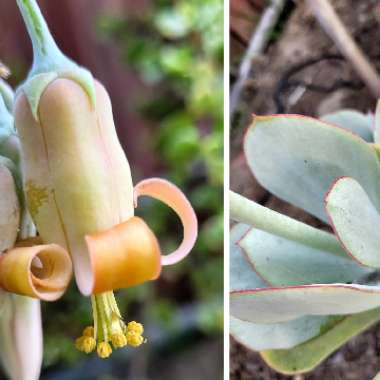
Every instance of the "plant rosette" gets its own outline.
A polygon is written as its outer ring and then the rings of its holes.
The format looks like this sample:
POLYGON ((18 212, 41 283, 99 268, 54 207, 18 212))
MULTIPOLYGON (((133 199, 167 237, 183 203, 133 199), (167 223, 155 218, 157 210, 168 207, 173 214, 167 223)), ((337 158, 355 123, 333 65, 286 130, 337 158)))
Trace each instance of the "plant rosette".
POLYGON ((284 374, 308 372, 348 340, 380 319, 380 256, 378 249, 380 242, 380 171, 379 152, 380 132, 380 106, 374 115, 365 115, 352 110, 344 110, 325 116, 322 120, 296 115, 254 116, 252 124, 247 131, 244 142, 244 152, 249 167, 260 184, 279 198, 304 210, 329 226, 333 233, 318 229, 262 206, 235 193, 230 193, 231 218, 239 223, 231 229, 231 291, 230 295, 231 335, 249 349, 259 351, 269 366, 284 374))

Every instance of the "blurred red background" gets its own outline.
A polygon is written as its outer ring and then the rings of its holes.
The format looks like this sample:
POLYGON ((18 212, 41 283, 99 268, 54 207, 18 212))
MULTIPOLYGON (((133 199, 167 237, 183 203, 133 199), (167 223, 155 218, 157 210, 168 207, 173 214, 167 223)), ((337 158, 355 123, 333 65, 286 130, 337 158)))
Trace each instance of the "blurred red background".
MULTIPOLYGON (((40 0, 39 4, 53 34, 58 44, 64 53, 80 64, 90 69, 94 76, 104 84, 110 95, 113 106, 115 121, 120 139, 129 159, 140 171, 139 176, 149 176, 154 172, 155 162, 147 142, 148 131, 155 126, 142 121, 135 109, 136 102, 147 95, 147 87, 139 80, 137 75, 120 63, 117 49, 108 41, 104 43, 97 33, 95 26, 98 14, 106 14, 123 16, 127 11, 129 15, 134 12, 144 12, 144 8, 147 4, 148 0, 80 0, 66 0, 58 1, 40 0)), ((0 8, 1 21, 0 26, 0 60, 10 67, 14 74, 9 79, 11 84, 15 86, 24 79, 32 60, 32 52, 31 45, 15 1, 0 1, 0 8)))

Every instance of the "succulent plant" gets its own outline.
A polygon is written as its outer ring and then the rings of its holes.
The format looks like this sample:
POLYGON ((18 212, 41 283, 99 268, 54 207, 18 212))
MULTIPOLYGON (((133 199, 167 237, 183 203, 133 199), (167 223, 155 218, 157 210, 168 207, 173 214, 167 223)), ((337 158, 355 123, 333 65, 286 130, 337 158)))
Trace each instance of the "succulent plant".
POLYGON ((244 151, 247 162, 258 182, 276 196, 318 218, 332 233, 308 225, 260 205, 232 191, 230 195, 231 218, 238 223, 231 229, 231 292, 230 296, 231 334, 238 341, 250 349, 258 351, 269 366, 284 374, 308 372, 348 340, 380 319, 380 284, 379 280, 380 256, 379 248, 380 244, 380 106, 374 115, 366 115, 350 110, 344 110, 318 119, 294 115, 254 116, 253 122, 247 131, 244 142, 244 151))

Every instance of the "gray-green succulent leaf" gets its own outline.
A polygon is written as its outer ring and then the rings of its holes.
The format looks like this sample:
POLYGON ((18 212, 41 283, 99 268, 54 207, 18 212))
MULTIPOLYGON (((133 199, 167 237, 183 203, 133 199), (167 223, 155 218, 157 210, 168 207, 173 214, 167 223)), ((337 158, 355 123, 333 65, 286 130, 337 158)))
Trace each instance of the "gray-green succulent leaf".
MULTIPOLYGON (((306 316, 289 322, 273 324, 257 324, 241 320, 232 316, 230 319, 230 332, 233 337, 242 344, 251 349, 257 350, 274 349, 284 349, 291 348, 310 339, 319 334, 331 318, 326 316, 306 316)), ((249 225, 238 223, 230 230, 230 286, 231 290, 238 290, 244 288, 264 288, 269 285, 261 279, 256 272, 252 270, 252 265, 238 243, 247 233, 251 228, 249 225)))
POLYGON ((347 130, 359 136, 364 140, 370 143, 374 142, 374 135, 373 131, 374 115, 371 113, 364 114, 355 110, 351 109, 344 109, 336 112, 330 113, 325 115, 320 118, 320 120, 347 130))
POLYGON ((379 157, 380 105, 374 116, 361 114, 352 110, 344 110, 323 117, 323 121, 296 115, 256 116, 244 139, 244 150, 248 165, 259 183, 275 195, 329 224, 334 234, 317 229, 262 206, 235 193, 230 194, 231 218, 239 223, 231 229, 231 292, 230 296, 231 334, 240 342, 249 348, 260 351, 269 365, 283 373, 300 373, 310 370, 346 341, 380 319, 380 290, 379 281, 380 255, 377 250, 380 242, 380 164, 379 157))
POLYGON ((342 177, 352 177, 362 186, 377 209, 380 209, 380 162, 376 153, 372 146, 358 136, 343 129, 312 118, 294 115, 280 115, 274 116, 255 117, 253 122, 246 134, 244 149, 248 164, 257 180, 267 189, 275 195, 297 207, 301 208, 325 222, 329 222, 324 203, 326 194, 336 179, 342 177))
POLYGON ((357 283, 368 277, 374 270, 371 268, 360 266, 347 255, 347 257, 340 257, 323 250, 313 248, 306 245, 271 234, 264 231, 252 228, 240 241, 239 245, 243 250, 247 258, 257 273, 269 284, 274 287, 285 286, 308 285, 316 283, 322 284, 337 283, 357 283))

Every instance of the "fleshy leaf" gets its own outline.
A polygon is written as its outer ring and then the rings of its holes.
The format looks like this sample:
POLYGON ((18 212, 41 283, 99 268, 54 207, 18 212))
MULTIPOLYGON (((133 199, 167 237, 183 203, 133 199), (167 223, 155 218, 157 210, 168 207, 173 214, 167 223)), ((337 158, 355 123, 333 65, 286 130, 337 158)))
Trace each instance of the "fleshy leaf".
POLYGON ((251 227, 242 223, 239 223, 232 227, 230 234, 230 289, 231 291, 249 288, 263 288, 268 286, 257 274, 253 269, 246 257, 237 243, 248 231, 251 227))
POLYGON ((326 197, 326 209, 330 217, 336 233, 348 252, 358 261, 362 264, 380 269, 380 256, 379 251, 380 239, 379 235, 380 227, 380 215, 364 190, 357 181, 349 177, 343 177, 336 182, 326 197))
POLYGON ((370 270, 360 266, 348 256, 345 258, 334 255, 324 251, 315 249, 302 244, 273 235, 256 229, 251 229, 238 244, 242 247, 258 274, 273 286, 300 285, 318 283, 336 283, 359 282, 357 281, 372 272, 370 270))
POLYGON ((230 316, 230 333, 237 341, 249 349, 259 351, 271 349, 287 349, 292 348, 320 334, 324 327, 329 324, 330 320, 335 319, 335 317, 321 316, 306 316, 291 321, 273 324, 257 324, 240 320, 230 316))
POLYGON ((289 350, 272 350, 260 352, 266 363, 280 373, 289 374, 294 374, 307 372, 313 369, 333 352, 350 339, 365 330, 380 319, 380 307, 376 309, 346 317, 337 323, 321 335, 294 348, 289 350))
POLYGON ((373 117, 370 113, 366 115, 362 113, 352 109, 345 109, 333 113, 327 114, 320 118, 324 122, 335 125, 346 130, 356 134, 366 141, 369 142, 373 142, 373 130, 372 132, 373 117))
POLYGON ((231 315, 242 320, 257 323, 274 323, 292 320, 307 315, 346 315, 366 311, 380 306, 380 288, 360 285, 334 284, 319 284, 317 285, 308 285, 279 288, 256 289, 232 292, 230 296, 230 305, 231 315))
POLYGON ((380 142, 380 100, 378 100, 377 104, 374 119, 375 117, 374 124, 374 140, 375 144, 379 144, 380 142))
MULTIPOLYGON (((230 316, 230 333, 236 340, 248 348, 254 350, 289 348, 306 341, 317 335, 325 326, 329 324, 331 319, 335 319, 335 317, 321 316, 305 316, 292 321, 273 324, 257 324, 244 321, 230 316)), ((250 226, 241 223, 232 226, 230 233, 230 290, 234 290, 250 288, 264 288, 268 286, 257 274, 249 263, 245 254, 237 243, 245 236, 249 235, 250 226)))
POLYGON ((356 179, 363 187, 375 205, 380 207, 380 163, 374 150, 363 140, 357 136, 338 127, 333 126, 313 118, 294 115, 280 115, 276 116, 255 117, 252 125, 247 131, 244 145, 244 149, 248 164, 259 182, 275 195, 292 204, 303 209, 327 223, 328 219, 324 207, 324 196, 335 179, 344 176, 350 176, 356 179))

